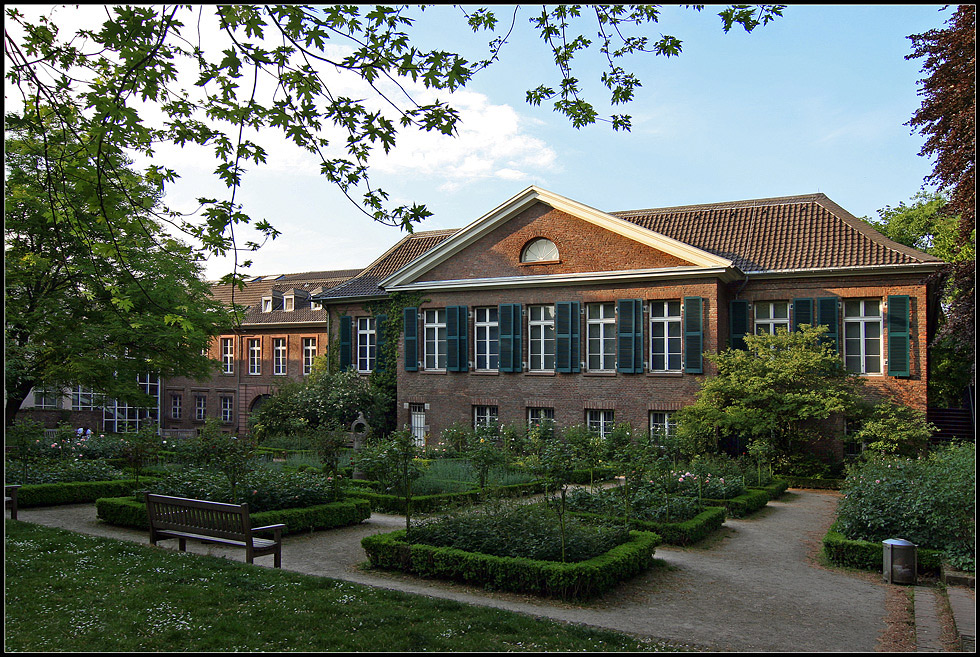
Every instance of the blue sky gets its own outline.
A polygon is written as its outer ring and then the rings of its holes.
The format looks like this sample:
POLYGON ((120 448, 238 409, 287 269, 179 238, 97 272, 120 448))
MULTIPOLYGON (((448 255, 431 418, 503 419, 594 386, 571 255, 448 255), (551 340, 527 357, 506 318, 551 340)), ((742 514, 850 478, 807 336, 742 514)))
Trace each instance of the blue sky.
MULTIPOLYGON (((918 155, 924 139, 905 125, 919 106, 918 89, 922 60, 905 61, 912 43, 905 37, 943 26, 952 13, 938 5, 790 5, 778 20, 747 35, 740 27, 725 35, 715 6, 699 12, 667 6, 654 33, 671 34, 684 42, 680 57, 635 56, 625 62, 643 81, 628 109, 608 107, 606 91, 600 85, 597 53, 582 55, 576 71, 601 115, 624 111, 633 115, 633 131, 616 133, 605 122, 577 130, 547 104, 534 108, 525 103, 525 91, 543 83, 556 86, 559 78, 549 52, 527 21, 539 8, 521 7, 512 39, 497 63, 451 97, 438 95, 460 109, 463 121, 458 138, 405 133, 393 154, 373 160, 373 184, 386 190, 394 203, 424 203, 434 215, 416 230, 463 227, 532 184, 606 211, 671 206, 822 192, 857 216, 876 216, 878 209, 911 199, 933 167, 931 161, 918 155)), ((238 197, 252 217, 268 219, 283 234, 253 255, 250 273, 259 275, 365 267, 405 234, 397 228, 374 224, 318 174, 318 163, 287 147, 272 148, 268 167, 248 172, 238 197)), ((472 60, 483 57, 489 36, 469 33, 457 9, 442 6, 415 12, 420 46, 458 50, 472 60)), ((167 194, 168 205, 189 206, 196 195, 225 193, 209 176, 214 163, 192 151, 169 154, 162 149, 158 156, 174 163, 184 179, 167 194)), ((228 259, 208 262, 207 275, 214 278, 230 270, 228 259)), ((510 23, 511 8, 495 5, 501 23, 510 23)))

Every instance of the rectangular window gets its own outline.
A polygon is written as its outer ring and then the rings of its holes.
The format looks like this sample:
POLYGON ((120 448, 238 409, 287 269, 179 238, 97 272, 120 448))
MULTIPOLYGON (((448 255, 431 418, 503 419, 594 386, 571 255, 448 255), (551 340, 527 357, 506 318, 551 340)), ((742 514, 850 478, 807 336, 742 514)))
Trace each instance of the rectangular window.
POLYGON ((498 414, 498 406, 474 406, 474 428, 478 428, 484 426, 491 426, 497 422, 498 414))
POLYGON ((847 370, 859 374, 880 374, 882 370, 881 364, 882 342, 882 316, 880 299, 848 299, 843 301, 844 313, 844 357, 847 370))
POLYGON ((605 303, 587 304, 587 329, 588 333, 587 346, 588 353, 587 358, 589 371, 614 371, 616 364, 616 329, 615 302, 605 303))
POLYGON ((612 430, 614 425, 614 410, 587 410, 587 424, 590 430, 602 437, 607 437, 612 430))
POLYGON ((426 370, 445 370, 447 366, 447 355, 448 351, 446 317, 446 309, 424 310, 424 365, 426 370))
POLYGON ((317 354, 317 342, 316 338, 303 338, 303 375, 309 375, 312 371, 314 360, 317 354))
POLYGON ((103 408, 103 427, 106 432, 128 433, 138 431, 142 425, 158 425, 160 398, 160 380, 158 376, 151 374, 145 374, 137 377, 137 384, 142 392, 154 399, 153 406, 140 407, 116 400, 107 400, 103 408))
POLYGON ((207 398, 203 395, 195 395, 195 419, 199 421, 203 421, 206 419, 207 405, 207 398))
POLYGON ((273 375, 287 375, 287 349, 286 338, 273 338, 273 375))
POLYGON ((528 425, 538 425, 545 421, 554 421, 554 408, 529 407, 528 410, 528 425))
POLYGON ((295 306, 295 298, 292 294, 288 296, 285 296, 283 300, 284 304, 283 311, 293 311, 295 306))
POLYGON ((234 353, 233 338, 221 338, 221 345, 222 372, 226 374, 232 374, 234 371, 234 353))
POLYGON ((496 371, 499 367, 499 311, 497 307, 475 309, 475 347, 476 367, 477 371, 496 371))
POLYGON ((72 410, 96 410, 102 407, 102 396, 91 389, 77 386, 71 390, 71 406, 72 410))
POLYGON ((555 307, 551 305, 529 306, 529 351, 530 361, 529 370, 534 371, 555 371, 555 307))
POLYGON ((363 373, 371 373, 375 368, 377 349, 376 319, 373 317, 359 317, 357 320, 357 332, 356 336, 357 344, 357 371, 363 373))
POLYGON ((229 396, 223 396, 220 398, 221 408, 221 421, 224 423, 231 423, 233 420, 233 397, 229 396))
POLYGON ((36 388, 34 392, 34 407, 41 409, 57 409, 61 407, 61 391, 57 389, 36 388))
POLYGON ((658 301, 651 302, 651 370, 664 372, 669 371, 680 371, 682 367, 682 338, 681 305, 680 300, 658 301))
POLYGON ((778 328, 789 332, 789 305, 788 301, 759 301, 754 302, 755 334, 775 334, 778 328))
POLYGON ((261 374, 261 339, 248 339, 249 361, 249 375, 257 375, 261 374))
POLYGON ((425 404, 414 403, 410 405, 411 425, 411 429, 416 445, 424 446, 426 441, 426 435, 428 431, 428 427, 426 423, 426 417, 425 404))
POLYGON ((673 418, 673 414, 669 412, 659 411, 650 411, 650 426, 651 438, 654 443, 658 445, 658 438, 662 437, 673 436, 676 431, 677 422, 673 418))
POLYGON ((176 393, 171 395, 171 418, 179 421, 182 417, 182 394, 176 393))

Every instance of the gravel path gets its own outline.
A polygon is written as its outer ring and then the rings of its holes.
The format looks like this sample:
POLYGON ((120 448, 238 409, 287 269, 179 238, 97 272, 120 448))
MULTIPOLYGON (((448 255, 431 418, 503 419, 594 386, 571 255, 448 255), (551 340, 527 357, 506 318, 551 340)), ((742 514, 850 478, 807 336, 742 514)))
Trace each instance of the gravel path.
MULTIPOLYGON (((821 568, 814 561, 816 550, 833 517, 837 499, 833 493, 793 489, 749 519, 728 519, 720 532, 695 548, 660 547, 656 554, 662 564, 600 598, 578 605, 551 601, 360 569, 366 557, 359 540, 365 536, 404 527, 404 517, 379 514, 354 527, 285 537, 282 563, 287 570, 475 604, 496 607, 562 621, 591 625, 710 650, 741 651, 873 652, 885 627, 885 585, 821 568)), ((20 510, 20 520, 147 544, 146 532, 112 527, 97 520, 93 504, 20 510)), ((188 550, 243 560, 243 551, 189 543, 188 550)), ((258 558, 258 564, 271 566, 271 558, 258 558)))

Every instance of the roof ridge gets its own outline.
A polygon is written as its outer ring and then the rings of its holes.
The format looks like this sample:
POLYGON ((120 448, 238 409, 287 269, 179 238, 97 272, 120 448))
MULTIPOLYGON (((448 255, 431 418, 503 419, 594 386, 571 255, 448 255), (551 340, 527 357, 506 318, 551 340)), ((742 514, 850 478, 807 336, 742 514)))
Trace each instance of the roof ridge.
POLYGON ((607 213, 616 216, 650 213, 656 213, 675 212, 683 210, 714 209, 767 206, 800 204, 824 200, 832 202, 822 191, 810 194, 763 198, 759 199, 749 199, 711 203, 706 203, 620 211, 614 211, 607 213))

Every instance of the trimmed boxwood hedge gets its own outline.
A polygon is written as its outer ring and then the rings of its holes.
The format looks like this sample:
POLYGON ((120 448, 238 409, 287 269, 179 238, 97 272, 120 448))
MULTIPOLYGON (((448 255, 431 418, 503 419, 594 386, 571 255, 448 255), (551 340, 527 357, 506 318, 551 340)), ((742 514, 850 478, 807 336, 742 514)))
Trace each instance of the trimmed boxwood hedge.
MULTIPOLYGON (((849 539, 831 527, 823 539, 823 547, 829 561, 839 566, 881 572, 883 568, 883 546, 881 542, 862 541, 849 539)), ((919 572, 939 572, 942 564, 943 552, 931 549, 919 548, 916 552, 916 559, 919 572)))
MULTIPOLYGON (((18 507, 23 508, 69 504, 91 503, 102 497, 113 497, 131 495, 137 488, 137 483, 135 479, 101 481, 91 482, 70 482, 22 485, 18 491, 18 507)), ((152 479, 142 477, 138 486, 143 486, 152 479)))
POLYGON ((844 481, 843 479, 825 479, 811 478, 783 475, 779 476, 786 480, 790 487, 797 488, 835 490, 839 490, 844 481))
MULTIPOLYGON (((663 545, 685 546, 693 544, 705 538, 723 525, 726 516, 724 507, 707 507, 693 518, 686 521, 676 522, 654 522, 635 519, 631 519, 630 526, 634 529, 641 531, 653 532, 661 536, 663 545)), ((606 516, 583 512, 569 512, 573 516, 608 523, 621 523, 625 522, 625 517, 606 516)))
POLYGON ((770 492, 766 489, 758 489, 754 488, 741 495, 728 499, 712 499, 704 498, 702 501, 705 506, 720 506, 724 507, 732 518, 741 518, 749 515, 757 511, 766 506, 770 498, 770 492))
POLYGON ((779 498, 790 487, 790 483, 786 480, 782 478, 774 478, 772 482, 765 486, 750 487, 749 490, 758 489, 766 490, 769 495, 769 500, 774 500, 779 498))
MULTIPOLYGON (((453 505, 478 503, 482 497, 479 488, 466 491, 454 493, 443 493, 431 495, 413 496, 411 501, 413 513, 424 513, 453 505)), ((403 496, 379 493, 358 489, 356 495, 370 501, 372 510, 384 513, 405 514, 405 500, 403 496)), ((493 487, 487 489, 488 495, 502 497, 514 497, 544 492, 547 485, 543 482, 532 482, 528 483, 493 487)), ((371 485, 365 480, 358 480, 354 486, 371 485)))
MULTIPOLYGON (((295 533, 301 531, 327 529, 357 524, 369 518, 371 514, 370 505, 366 499, 350 498, 342 501, 308 507, 266 511, 249 514, 253 526, 263 526, 281 523, 285 524, 284 534, 295 533)), ((97 517, 111 524, 145 530, 149 528, 145 503, 133 497, 117 497, 96 499, 97 517)))
POLYGON ((373 567, 410 573, 421 577, 443 579, 478 585, 491 589, 554 597, 566 600, 586 599, 606 591, 642 572, 652 565, 654 552, 661 539, 656 533, 630 531, 631 540, 599 556, 577 563, 565 563, 509 557, 500 557, 449 548, 407 543, 405 539, 406 530, 365 536, 361 542, 373 567))

